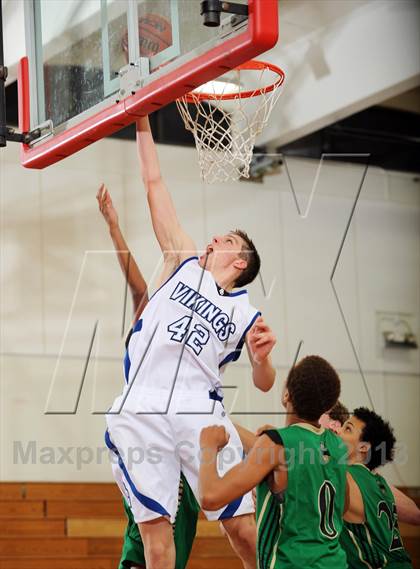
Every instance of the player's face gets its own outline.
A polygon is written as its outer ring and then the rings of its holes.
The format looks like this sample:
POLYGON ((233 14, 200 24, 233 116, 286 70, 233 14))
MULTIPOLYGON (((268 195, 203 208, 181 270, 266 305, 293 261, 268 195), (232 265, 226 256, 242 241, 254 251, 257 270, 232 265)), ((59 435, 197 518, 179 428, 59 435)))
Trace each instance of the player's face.
POLYGON ((284 381, 283 387, 282 390, 282 394, 281 399, 282 405, 286 410, 289 400, 289 393, 287 387, 287 381, 284 381))
POLYGON ((241 260, 240 256, 242 249, 245 244, 244 240, 239 236, 233 233, 230 233, 225 235, 217 235, 213 237, 211 243, 207 245, 205 253, 200 257, 200 261, 206 263, 206 269, 210 270, 227 268, 241 260))
POLYGON ((365 423, 356 417, 352 415, 344 424, 340 430, 339 435, 346 444, 348 448, 350 458, 355 455, 360 447, 361 443, 361 438, 365 423))

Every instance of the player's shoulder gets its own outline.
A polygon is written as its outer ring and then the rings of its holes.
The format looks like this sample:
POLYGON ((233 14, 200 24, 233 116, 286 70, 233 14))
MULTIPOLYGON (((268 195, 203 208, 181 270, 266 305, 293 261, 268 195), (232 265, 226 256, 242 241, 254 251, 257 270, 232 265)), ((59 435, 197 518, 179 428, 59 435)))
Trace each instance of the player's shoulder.
POLYGON ((167 275, 164 281, 161 286, 163 286, 171 281, 174 277, 184 273, 193 273, 194 271, 201 270, 199 264, 197 256, 190 256, 181 258, 175 257, 170 260, 166 259, 165 264, 167 267, 166 273, 167 275))
MULTIPOLYGON (((269 440, 276 445, 280 445, 283 446, 283 440, 281 436, 281 430, 283 429, 272 427, 268 428, 261 432, 259 437, 257 438, 257 442, 261 440, 262 441, 266 441, 267 442, 269 440)), ((263 445, 265 443, 263 442, 259 443, 263 445)))
POLYGON ((347 446, 341 437, 330 429, 325 429, 324 436, 325 441, 328 448, 334 449, 335 453, 341 457, 346 458, 348 454, 348 448, 347 446))
POLYGON ((202 270, 199 264, 199 259, 197 255, 191 255, 187 256, 182 256, 182 257, 178 259, 178 262, 175 267, 174 272, 180 271, 181 270, 185 268, 188 269, 198 270, 196 269, 202 270))
POLYGON ((248 293, 245 289, 238 289, 222 295, 224 298, 224 303, 226 307, 233 307, 228 309, 234 311, 235 319, 242 319, 246 332, 250 329, 256 320, 261 314, 259 310, 251 304, 248 293))
POLYGON ((377 493, 375 492, 380 490, 381 487, 387 494, 386 490, 389 488, 385 480, 374 472, 369 469, 366 465, 359 463, 348 465, 347 470, 350 475, 360 488, 362 490, 366 491, 370 491, 372 496, 377 493))

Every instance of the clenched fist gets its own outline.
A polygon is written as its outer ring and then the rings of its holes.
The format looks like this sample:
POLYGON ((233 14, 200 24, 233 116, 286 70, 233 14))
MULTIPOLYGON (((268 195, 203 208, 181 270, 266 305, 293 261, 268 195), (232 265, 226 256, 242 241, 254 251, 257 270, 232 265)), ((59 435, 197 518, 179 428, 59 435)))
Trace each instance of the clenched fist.
POLYGON ((215 425, 202 429, 200 436, 200 445, 201 449, 209 449, 214 448, 218 450, 218 451, 225 447, 229 440, 230 436, 226 431, 225 427, 215 425))

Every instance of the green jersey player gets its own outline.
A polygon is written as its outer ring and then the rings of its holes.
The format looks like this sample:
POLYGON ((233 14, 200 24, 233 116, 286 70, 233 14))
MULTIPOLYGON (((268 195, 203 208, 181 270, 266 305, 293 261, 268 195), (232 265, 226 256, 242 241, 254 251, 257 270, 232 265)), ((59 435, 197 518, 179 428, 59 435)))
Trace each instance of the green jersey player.
POLYGON ((209 427, 201 432, 202 462, 200 472, 200 486, 201 496, 206 508, 216 509, 257 485, 257 557, 260 569, 301 569, 306 566, 315 569, 343 569, 347 567, 346 556, 339 543, 339 535, 342 528, 346 494, 347 451, 344 444, 335 434, 319 425, 318 418, 333 407, 340 395, 340 381, 336 372, 326 360, 317 356, 308 356, 301 361, 289 372, 282 399, 287 412, 287 424, 285 428, 265 431, 260 437, 256 437, 244 429, 238 429, 245 448, 252 447, 245 461, 231 469, 223 478, 219 477, 216 466, 218 450, 222 452, 228 437, 222 427, 209 427))
POLYGON ((386 566, 389 569, 408 569, 412 567, 410 558, 404 547, 398 524, 398 518, 408 523, 420 524, 420 512, 413 501, 388 485, 385 479, 374 470, 393 459, 395 440, 391 426, 374 412, 364 408, 358 408, 344 424, 340 436, 347 444, 349 451, 349 466, 348 470, 349 490, 349 507, 344 517, 345 523, 341 538, 341 543, 346 552, 350 569, 378 569, 386 566))

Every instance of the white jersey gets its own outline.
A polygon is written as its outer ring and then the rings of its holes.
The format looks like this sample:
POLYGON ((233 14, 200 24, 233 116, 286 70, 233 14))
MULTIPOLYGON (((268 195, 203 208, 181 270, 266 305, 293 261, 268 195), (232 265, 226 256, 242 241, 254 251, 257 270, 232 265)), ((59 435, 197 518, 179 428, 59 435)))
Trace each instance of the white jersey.
POLYGON ((250 305, 247 291, 226 292, 218 286, 210 272, 200 267, 197 256, 184 261, 164 284, 153 295, 129 337, 124 365, 126 381, 125 395, 136 397, 143 388, 147 390, 216 392, 221 397, 221 372, 226 364, 239 358, 246 334, 260 313, 250 305))
MULTIPOLYGON (((222 402, 221 371, 228 362, 238 359, 246 333, 260 313, 251 307, 245 290, 229 293, 220 289, 209 271, 202 270, 196 256, 183 262, 168 280, 153 295, 128 339, 124 365, 127 384, 107 415, 106 443, 115 456, 112 466, 113 472, 120 489, 130 505, 136 522, 146 522, 161 516, 168 516, 174 522, 177 509, 180 472, 184 473, 191 488, 199 502, 200 434, 203 428, 215 424, 225 427, 230 437, 225 450, 230 458, 222 461, 218 469, 220 477, 243 460, 243 450, 238 433, 227 415, 222 402)), ((221 520, 254 512, 252 497, 250 492, 218 510, 204 513, 211 520, 221 520)))

